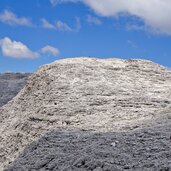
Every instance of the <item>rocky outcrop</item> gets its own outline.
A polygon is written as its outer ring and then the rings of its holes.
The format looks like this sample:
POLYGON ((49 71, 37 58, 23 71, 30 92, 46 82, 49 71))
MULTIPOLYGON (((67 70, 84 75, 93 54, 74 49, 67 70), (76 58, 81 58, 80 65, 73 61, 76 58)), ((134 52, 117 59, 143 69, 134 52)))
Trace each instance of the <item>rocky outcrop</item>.
POLYGON ((39 68, 37 72, 31 76, 27 84, 17 96, 5 106, 0 109, 0 168, 8 170, 54 170, 77 171, 92 170, 96 171, 119 170, 167 170, 171 168, 171 142, 170 138, 171 126, 171 72, 167 70, 163 67, 150 61, 143 60, 101 59, 79 58, 67 59, 57 61, 39 68))
POLYGON ((4 105, 14 97, 18 94, 18 93, 24 86, 25 85, 28 78, 31 74, 32 73, 6 73, 2 74, 1 72, 0 77, 0 107, 4 105))

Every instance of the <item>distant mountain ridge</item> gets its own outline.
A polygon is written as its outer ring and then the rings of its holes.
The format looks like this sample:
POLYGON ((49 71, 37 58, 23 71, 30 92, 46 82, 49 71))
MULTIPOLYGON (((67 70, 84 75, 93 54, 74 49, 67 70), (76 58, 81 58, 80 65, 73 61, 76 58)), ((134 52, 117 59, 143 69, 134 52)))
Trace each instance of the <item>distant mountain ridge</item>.
POLYGON ((22 73, 19 72, 15 73, 0 73, 0 107, 2 107, 4 105, 14 97, 18 94, 18 93, 24 86, 25 85, 28 78, 31 74, 32 73, 22 73))

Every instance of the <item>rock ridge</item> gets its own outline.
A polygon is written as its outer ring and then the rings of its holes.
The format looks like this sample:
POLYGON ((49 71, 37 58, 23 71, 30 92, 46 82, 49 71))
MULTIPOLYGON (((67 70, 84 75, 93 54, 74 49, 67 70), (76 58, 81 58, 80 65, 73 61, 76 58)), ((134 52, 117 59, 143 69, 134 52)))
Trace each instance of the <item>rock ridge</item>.
POLYGON ((2 107, 4 105, 14 97, 18 94, 18 93, 25 85, 28 78, 31 74, 32 73, 0 73, 0 107, 2 107))
POLYGON ((71 58, 56 61, 40 67, 37 72, 31 75, 26 85, 14 99, 0 109, 0 168, 9 170, 84 170, 104 171, 107 170, 139 170, 171 169, 171 158, 170 139, 171 125, 170 121, 171 117, 171 72, 163 67, 150 61, 134 59, 125 60, 121 59, 71 58), (58 151, 52 156, 53 151, 58 151), (113 159, 118 155, 118 160, 113 159), (72 156, 72 152, 75 157, 66 158, 72 156), (44 151, 48 154, 46 157, 44 151), (90 166, 95 163, 93 167, 90 166))

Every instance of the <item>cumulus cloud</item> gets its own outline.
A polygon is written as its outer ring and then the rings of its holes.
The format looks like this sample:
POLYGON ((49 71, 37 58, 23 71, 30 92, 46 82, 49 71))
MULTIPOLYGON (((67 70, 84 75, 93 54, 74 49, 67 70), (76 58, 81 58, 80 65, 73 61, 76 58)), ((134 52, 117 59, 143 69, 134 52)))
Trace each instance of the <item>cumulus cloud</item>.
POLYGON ((25 17, 21 17, 15 16, 17 15, 12 12, 8 10, 4 10, 1 14, 0 12, 0 21, 7 24, 12 25, 16 25, 27 26, 31 26, 33 25, 31 21, 29 21, 31 20, 25 17))
POLYGON ((169 0, 142 0, 144 1, 136 0, 126 0, 128 1, 122 0, 119 1, 115 0, 105 0, 107 1, 99 0, 85 0, 85 3, 91 7, 96 13, 105 16, 114 16, 125 13, 125 14, 138 17, 144 21, 146 27, 148 27, 154 31, 156 32, 160 32, 168 34, 171 34, 171 23, 169 22, 171 17, 171 1, 169 0))
POLYGON ((44 28, 51 29, 55 29, 55 26, 49 22, 45 19, 43 19, 45 18, 41 19, 43 29, 44 28))
POLYGON ((39 54, 30 50, 27 46, 20 42, 14 41, 13 42, 10 38, 6 37, 0 40, 0 45, 2 52, 3 55, 7 57, 18 58, 36 58, 40 55, 39 54))
POLYGON ((68 24, 62 21, 58 20, 55 25, 57 30, 64 32, 67 31, 72 31, 72 29, 69 25, 68 27, 68 24))
POLYGON ((56 56, 59 55, 60 52, 59 49, 56 48, 52 46, 48 45, 44 47, 41 49, 42 54, 43 53, 46 53, 50 55, 56 56))
POLYGON ((87 22, 91 24, 100 25, 102 24, 102 21, 98 18, 91 15, 87 15, 87 22))
POLYGON ((75 27, 70 27, 66 22, 59 20, 58 20, 53 24, 52 24, 47 20, 43 18, 42 20, 41 18, 42 26, 43 28, 50 29, 55 29, 61 32, 67 32, 76 31, 76 32, 80 30, 81 26, 80 20, 77 16, 76 18, 76 22, 75 27))
POLYGON ((17 41, 14 41, 7 37, 0 39, 0 47, 3 55, 7 57, 15 58, 19 59, 26 58, 34 59, 41 56, 41 52, 43 54, 49 54, 55 56, 59 55, 60 52, 59 49, 56 48, 48 45, 39 50, 40 51, 34 52, 27 47, 26 45, 21 42, 17 41))
MULTIPOLYGON (((155 32, 168 34, 171 35, 171 24, 170 20, 171 16, 171 0, 118 0, 83 0, 79 2, 82 2, 88 6, 97 14, 101 16, 111 17, 118 16, 127 15, 136 17, 140 19, 144 22, 145 27, 155 32)), ((56 0, 56 4, 59 3, 66 2, 67 0, 56 0)), ((77 2, 79 1, 77 0, 72 0, 72 1, 77 2)), ((70 0, 67 2, 72 2, 70 0)))

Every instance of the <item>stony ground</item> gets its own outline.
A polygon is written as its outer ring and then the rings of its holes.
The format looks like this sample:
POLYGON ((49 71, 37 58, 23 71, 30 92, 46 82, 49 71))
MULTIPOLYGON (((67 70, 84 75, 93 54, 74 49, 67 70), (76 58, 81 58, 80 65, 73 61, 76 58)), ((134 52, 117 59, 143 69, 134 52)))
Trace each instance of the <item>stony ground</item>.
POLYGON ((0 107, 2 107, 4 105, 14 97, 16 96, 21 89, 25 86, 27 79, 31 74, 32 73, 2 73, 4 74, 0 74, 0 107))
POLYGON ((0 109, 0 166, 1 170, 19 171, 22 170, 37 170, 92 171, 143 170, 162 170, 166 171, 171 169, 171 72, 160 66, 149 61, 141 60, 101 59, 78 58, 72 59, 60 60, 48 65, 41 67, 36 73, 32 75, 24 89, 8 104, 0 109))

